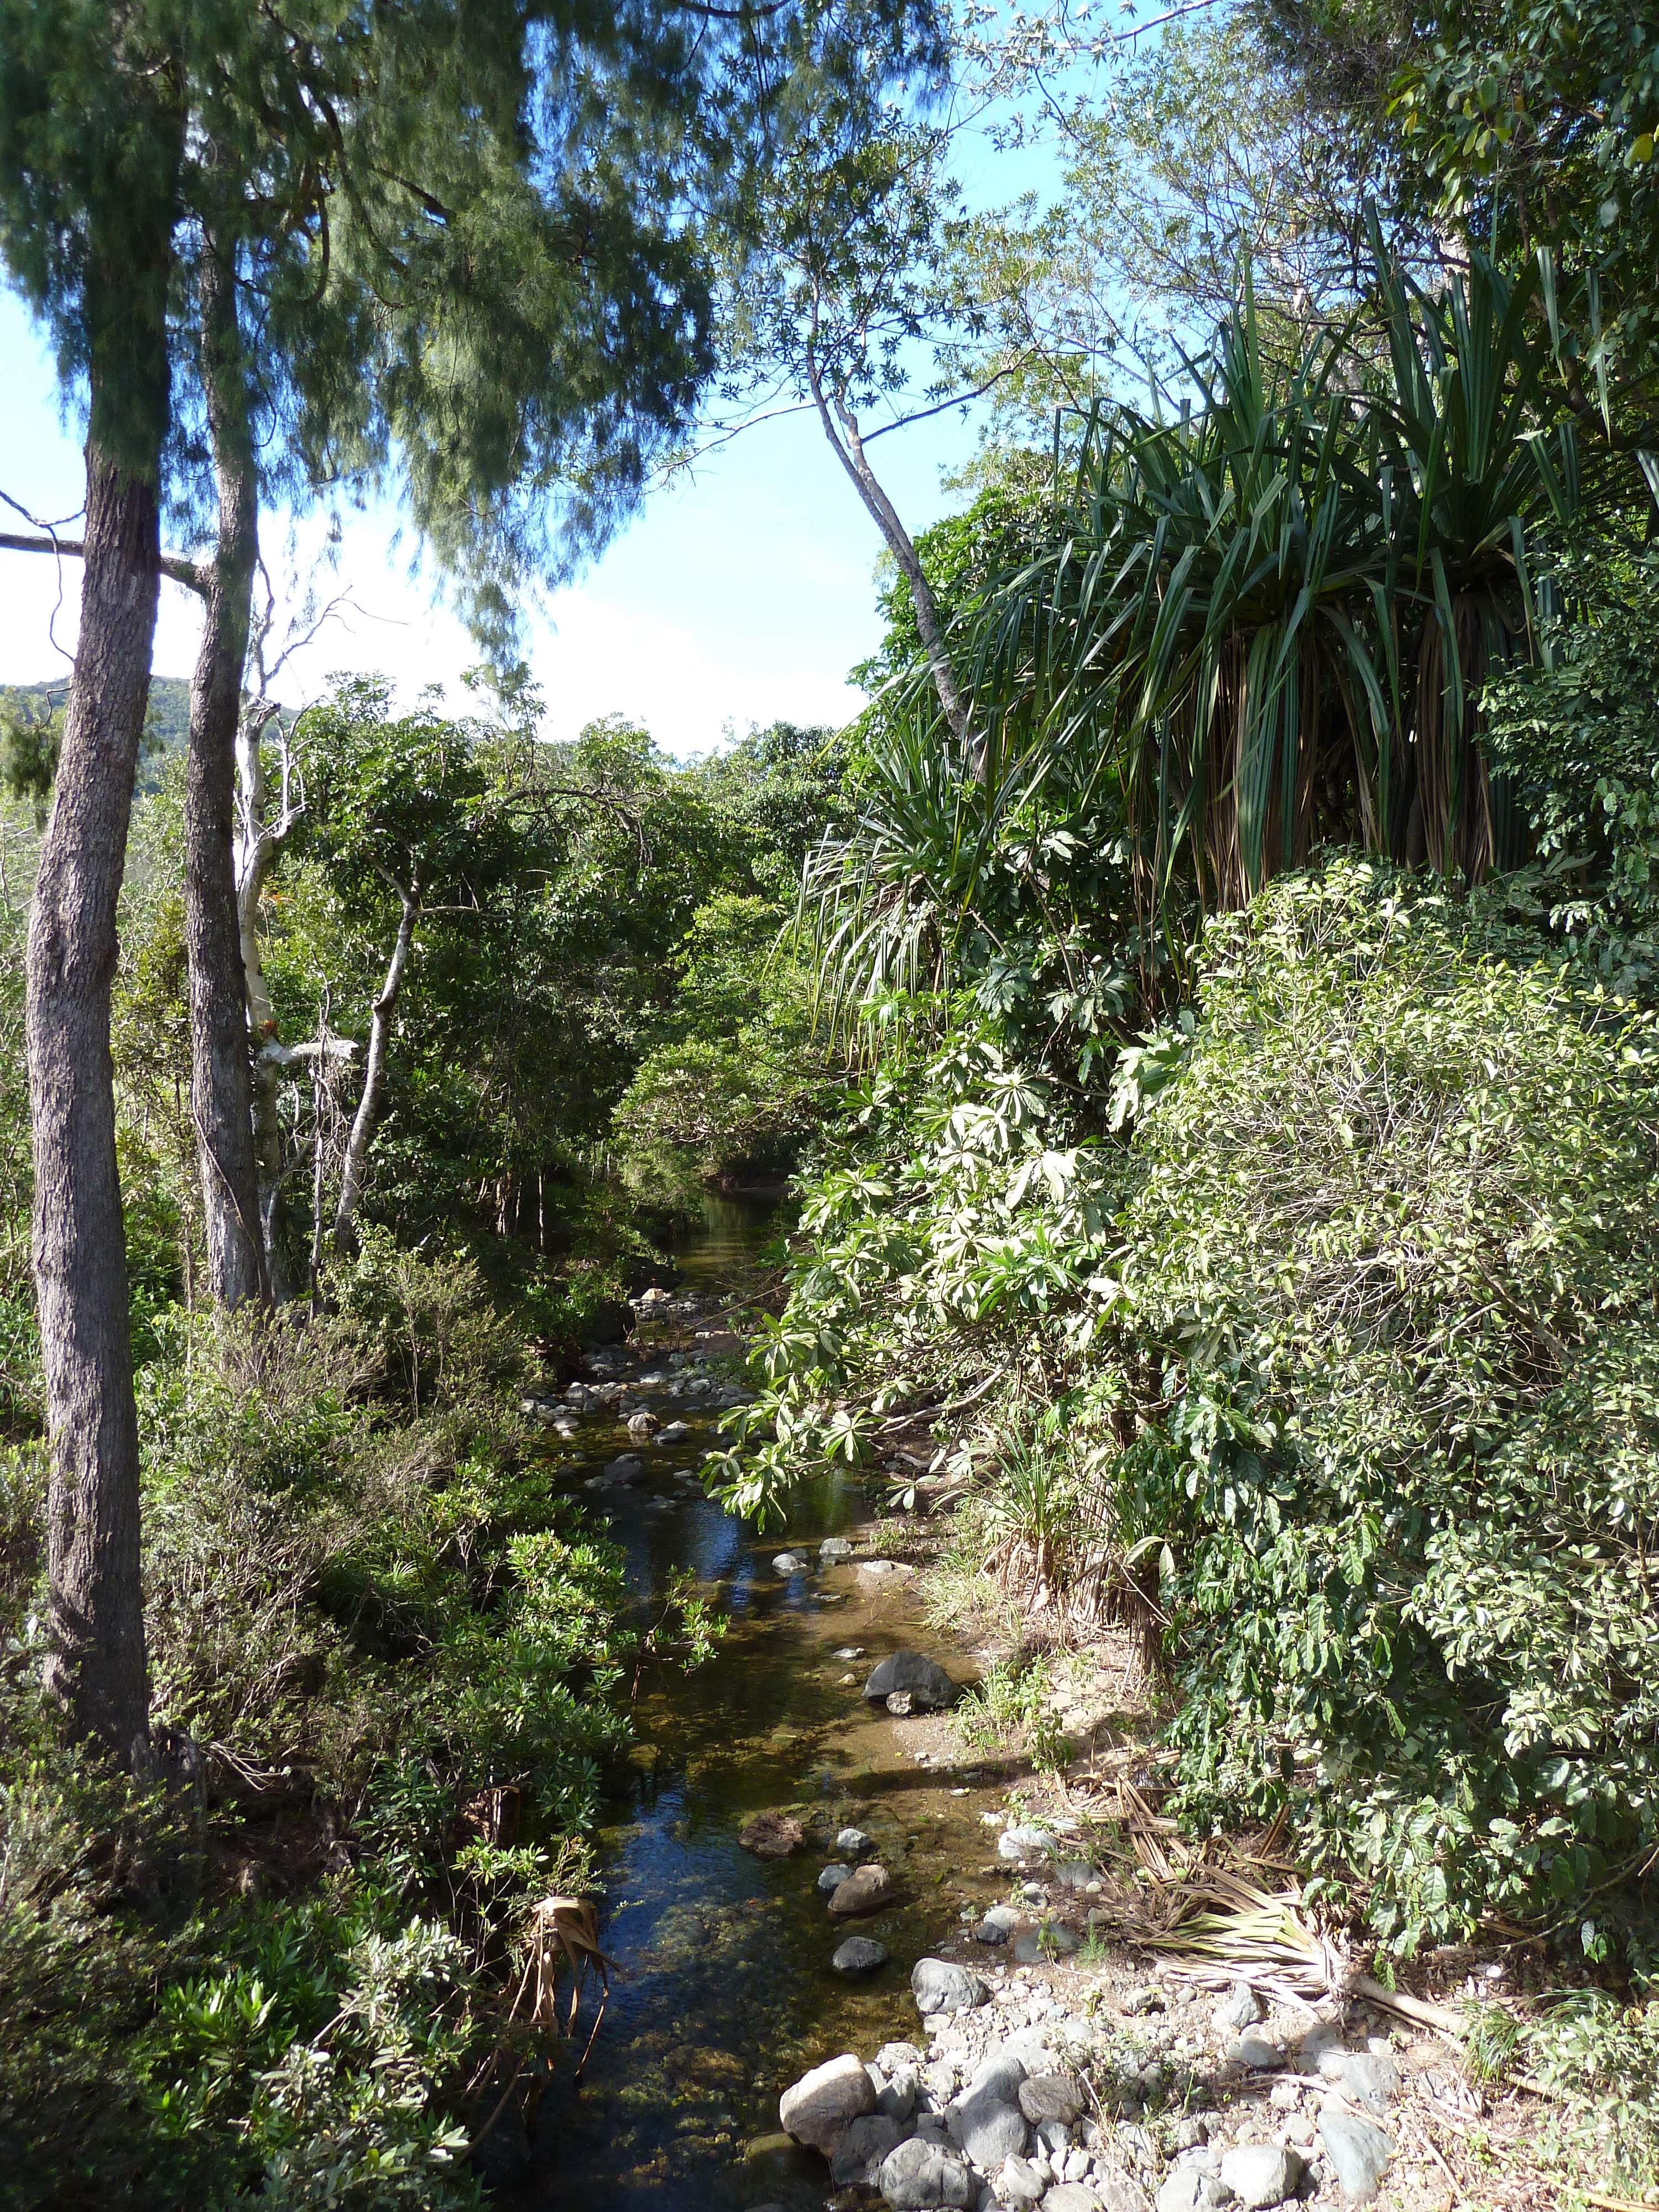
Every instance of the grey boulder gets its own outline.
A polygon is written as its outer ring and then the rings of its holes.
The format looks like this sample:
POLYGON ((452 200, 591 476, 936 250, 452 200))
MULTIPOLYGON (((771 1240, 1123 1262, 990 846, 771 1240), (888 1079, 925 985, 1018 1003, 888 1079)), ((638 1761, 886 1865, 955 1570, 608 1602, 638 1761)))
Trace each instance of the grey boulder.
POLYGON ((853 2121, 875 2111, 878 2095, 866 2068, 856 2055, 847 2052, 811 2070, 784 2092, 778 2108, 783 2130, 829 2157, 853 2121))
POLYGON ((623 1454, 606 1463, 603 1470, 604 1476, 611 1481, 624 1482, 630 1481, 642 1476, 644 1470, 642 1459, 637 1455, 623 1454))
POLYGON ((838 2187, 868 2187, 875 2185, 877 2175, 887 2157, 898 2146, 903 2132, 896 2120, 878 2112, 856 2118, 849 2124, 830 2159, 831 2182, 838 2187))
POLYGON ((1027 2068, 1019 2054, 1006 2045, 990 2051, 974 2071, 962 2100, 964 2106, 970 2099, 980 2098, 1005 2102, 1018 2102, 1019 2093, 1027 2075, 1027 2068))
POLYGON ((1222 2156, 1220 2180, 1245 2207, 1261 2208, 1279 2205, 1296 2194, 1303 2175, 1303 2160, 1296 2149, 1274 2144, 1247 2144, 1231 2148, 1222 2156))
POLYGON ((917 2074, 911 2064, 901 2064, 894 2069, 878 2094, 878 2110, 898 2122, 908 2122, 915 2112, 918 2093, 917 2074))
POLYGON ((1150 2203, 1144 2190, 1126 2174, 1119 2172, 1109 2175, 1097 2185, 1102 2212, 1151 2212, 1150 2203))
POLYGON ((1012 1932, 1020 1926, 1022 1916, 1013 1908, 1004 1905, 990 1908, 975 1931, 975 1940, 985 1945, 998 1945, 1006 1942, 1012 1932))
POLYGON ((836 1839, 836 1850, 855 1863, 872 1849, 872 1838, 865 1832, 854 1826, 848 1826, 839 1832, 836 1839))
POLYGON ((950 2115, 951 2131, 974 2165, 988 2172, 998 2169, 1006 2157, 1024 2153, 1027 2137, 1026 2124, 1016 2101, 1026 2075, 1023 2062, 1014 2054, 1000 2050, 988 2056, 971 2077, 969 2087, 953 2106, 950 2115))
POLYGON ((1207 2212, 1207 2209, 1228 2203, 1230 2193, 1224 2185, 1216 2177, 1193 2165, 1174 2170, 1158 2188, 1156 2202, 1157 2212, 1207 2212))
POLYGON ((1281 2049, 1264 2035, 1247 2031, 1231 2048, 1227 2055, 1230 2061, 1257 2071, 1276 2070, 1284 2065, 1285 2058, 1281 2049))
POLYGON ((1044 2074, 1026 2080, 1018 2089, 1018 2100, 1026 2119, 1033 2125, 1055 2121, 1066 2129, 1075 2123, 1083 2109, 1083 2096, 1079 2084, 1070 2077, 1060 2074, 1044 2074))
POLYGON ((1027 2212, 1040 2203, 1048 2185, 1025 2159, 1016 2154, 1006 2159, 998 2179, 1000 2195, 1018 2212, 1027 2212))
POLYGON ((1389 2098, 1399 2091, 1400 2075, 1393 2060, 1385 2054, 1359 2053, 1328 2050, 1321 2054, 1317 2068, 1322 2077, 1336 2081, 1349 2096, 1380 2113, 1385 2110, 1389 2098))
POLYGON ((1220 2009, 1218 2015, 1222 2023, 1236 2031, 1243 2031, 1260 2022, 1265 2017, 1264 2009, 1254 1989, 1247 1982, 1240 1981, 1234 1987, 1230 1997, 1220 2009))
POLYGON ((896 1692, 908 1693, 915 1710, 928 1711, 953 1705, 957 1695, 957 1686, 942 1667, 916 1651, 902 1650, 879 1662, 871 1673, 864 1687, 864 1698, 873 1702, 884 1703, 896 1692))
POLYGON ((1094 2190, 1079 2183, 1064 2182, 1049 2188, 1042 2201, 1042 2212, 1100 2212, 1100 2199, 1094 2190))
POLYGON ((877 2185, 891 2212, 935 2212, 935 2208, 957 2208, 962 2212, 978 2203, 978 2185, 965 2162, 952 2152, 915 2137, 897 2146, 882 2164, 877 2185))
POLYGON ((894 1884, 890 1872, 878 1863, 872 1863, 860 1867, 836 1889, 829 1899, 829 1911, 837 1917, 860 1914, 874 1910, 888 1902, 894 1893, 894 1884))
POLYGON ((921 2014, 951 2013, 975 2008, 986 2002, 989 1993, 984 1982, 969 1969, 958 1964, 926 1956, 916 1962, 910 1978, 913 1996, 921 2014))
POLYGON ((1054 1850, 1054 1838, 1048 1832, 1026 1825, 1015 1824, 1006 1829, 999 1839, 998 1847, 999 1857, 1012 1863, 1036 1855, 1047 1855, 1054 1850))
POLYGON ((1317 2021, 1303 2035, 1297 2045, 1297 2063, 1304 2071, 1316 2071, 1328 2052, 1343 2052, 1345 2049, 1342 2030, 1338 2025, 1328 2021, 1317 2021))
POLYGON ((854 1936, 847 1939, 834 1952, 831 1963, 836 1971, 849 1978, 865 1975, 876 1970, 886 1963, 889 1954, 884 1946, 871 1938, 854 1936))
POLYGON ((922 2063, 923 2053, 916 2045, 904 2041, 890 2041, 881 2045, 874 2063, 884 2074, 894 2075, 901 2069, 917 2069, 922 2063))
POLYGON ((831 1894, 852 1876, 854 1869, 851 1866, 841 1863, 833 1863, 823 1869, 817 1879, 817 1887, 826 1895, 831 1894))
POLYGON ((855 1547, 850 1540, 838 1535, 824 1538, 819 1547, 820 1564, 829 1565, 852 1556, 855 1547))
POLYGON ((774 1571, 781 1575, 790 1575, 805 1571, 807 1562, 804 1558, 792 1552, 785 1552, 774 1556, 770 1564, 774 1571))
POLYGON ((1054 1862, 1049 1871, 1051 1878, 1060 1886, 1073 1891, 1085 1891, 1091 1881, 1096 1880, 1096 1869, 1087 1858, 1074 1857, 1054 1862))
POLYGON ((972 2164, 987 2172, 995 2171, 1008 2156, 1023 2154, 1027 2143, 1027 2125, 1017 2105, 986 2095, 964 2100, 953 2117, 953 2132, 958 2131, 962 2148, 972 2164))
POLYGON ((1364 2203, 1374 2197, 1392 2155, 1393 2141, 1387 2132, 1371 2121, 1339 2109, 1327 2109, 1319 2116, 1319 2132, 1330 2162, 1349 2203, 1364 2203))

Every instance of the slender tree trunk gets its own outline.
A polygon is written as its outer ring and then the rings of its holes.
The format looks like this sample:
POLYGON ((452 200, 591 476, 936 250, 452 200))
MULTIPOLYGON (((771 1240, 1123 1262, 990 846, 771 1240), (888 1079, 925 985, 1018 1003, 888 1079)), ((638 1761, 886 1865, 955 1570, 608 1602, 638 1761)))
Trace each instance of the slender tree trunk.
POLYGON ((956 677, 936 602, 912 540, 866 454, 856 416, 837 399, 833 415, 815 362, 809 357, 808 375, 815 403, 827 438, 882 534, 908 586, 923 646, 938 696, 954 738, 970 753, 976 774, 983 771, 983 745, 973 732, 970 715, 956 677))
POLYGON ((233 271, 222 252, 210 244, 199 275, 204 380, 215 456, 218 507, 216 553, 206 581, 206 620, 191 690, 185 793, 185 925, 191 1054, 191 1104, 202 1190, 210 1284, 215 1299, 225 1309, 270 1298, 253 1135, 248 1018, 234 854, 235 757, 254 570, 258 559, 257 491, 233 271))
POLYGON ((296 1294, 285 1244, 282 1198, 285 1150, 277 1104, 283 1066, 287 1064, 264 973, 258 939, 258 914, 261 896, 280 836, 285 835, 292 820, 285 760, 280 826, 273 830, 267 811, 262 742, 273 714, 259 707, 240 719, 236 736, 236 781, 240 797, 241 828, 235 854, 235 886, 240 969, 246 1004, 246 1026, 252 1047, 252 1127, 261 1237, 270 1296, 283 1304, 296 1294))
POLYGON ((50 1443, 48 1691, 64 1705, 76 1735, 99 1737, 126 1764, 138 1762, 148 1735, 148 1685, 140 1575, 138 1457, 122 1203, 117 1163, 109 1006, 118 950, 116 929, 136 765, 147 706, 159 586, 159 515, 155 481, 115 459, 99 440, 96 396, 87 453, 87 514, 79 639, 52 812, 41 853, 27 945, 27 1047, 34 1161, 33 1246, 50 1443))
POLYGON ((334 1225, 337 1244, 344 1249, 351 1239, 354 1218, 361 1197, 367 1154, 379 1109, 391 1024, 408 963, 423 890, 419 875, 415 875, 407 889, 397 885, 403 909, 381 992, 374 1005, 362 1093, 349 1137, 334 1225))

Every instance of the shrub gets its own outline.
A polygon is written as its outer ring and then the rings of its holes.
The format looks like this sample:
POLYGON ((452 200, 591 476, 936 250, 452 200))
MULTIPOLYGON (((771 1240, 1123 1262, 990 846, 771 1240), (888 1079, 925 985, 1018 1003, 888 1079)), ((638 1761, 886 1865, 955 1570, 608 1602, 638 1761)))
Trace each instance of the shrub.
POLYGON ((1639 2007, 1621 2005, 1597 1990, 1565 1995, 1522 2029, 1518 2041, 1533 2082, 1557 2101, 1559 2112, 1547 2116, 1540 2147, 1547 2155, 1568 2159, 1617 2190, 1650 2192, 1659 2178, 1659 2002, 1639 2007))
POLYGON ((204 1796, 146 1801, 64 1746, 40 1696, 42 1451, 27 1445, 0 1455, 0 2200, 33 2208, 252 2203, 368 2212, 401 2203, 451 2212, 477 2199, 453 2115, 469 2077, 503 2031, 490 1979, 530 1888, 583 1879, 604 1756, 621 1747, 622 1559, 550 1492, 504 1396, 514 1349, 469 1266, 387 1250, 371 1238, 349 1315, 267 1319, 158 1316, 157 1356, 139 1373, 147 1613, 157 1726, 188 1729, 204 1754, 204 1796), (482 1851, 476 1812, 486 1791, 533 1793, 543 1849, 482 1851))
POLYGON ((1513 778, 1533 827, 1539 863, 1504 887, 1514 906, 1540 916, 1550 931, 1613 988, 1651 996, 1659 980, 1659 757, 1653 740, 1652 672, 1659 650, 1659 561, 1650 550, 1632 564, 1601 546, 1566 559, 1559 580, 1577 617, 1548 626, 1553 665, 1510 672, 1489 687, 1485 703, 1488 747, 1513 778))
POLYGON ((987 1438, 1006 1401, 1039 1408, 1077 1378, 1100 1298, 1115 1160, 1097 1145, 1078 1144, 1056 1107, 1054 1085, 1005 1055, 976 1010, 963 1006, 972 1024, 911 1057, 901 1049, 851 1095, 847 1121, 815 1175, 799 1183, 799 1234, 788 1268, 789 1299, 781 1321, 763 1332, 753 1360, 763 1382, 755 1404, 727 1423, 746 1445, 728 1460, 726 1501, 737 1511, 769 1513, 806 1468, 836 1460, 854 1466, 878 1455, 884 1438, 930 1427, 960 1474, 991 1449, 968 1442, 970 1430, 987 1438))
POLYGON ((783 916, 776 906, 757 897, 725 894, 700 908, 678 957, 678 989, 659 1036, 642 1058, 616 1112, 616 1126, 630 1181, 647 1194, 672 1194, 712 1177, 783 1172, 793 1165, 834 1096, 823 1038, 814 1038, 805 977, 777 941, 783 916))
POLYGON ((1182 1812, 1200 1826, 1286 1810, 1315 1865, 1369 1882, 1372 1923, 1399 1949, 1467 1929, 1490 1907, 1563 1932, 1599 1958, 1630 1898, 1617 1888, 1659 1842, 1659 1638, 1649 1565, 1659 1497, 1659 1052, 1652 1025, 1546 968, 1510 966, 1486 950, 1476 919, 1446 898, 1342 866, 1319 880, 1282 882, 1206 939, 1200 1019, 1179 1073, 1143 1117, 1135 1146, 1139 1183, 1123 1218, 1123 1321, 1166 1351, 1163 1404, 1119 1469, 1126 1523, 1160 1530, 1174 1548, 1164 1589, 1186 1702, 1176 1723, 1182 1812))

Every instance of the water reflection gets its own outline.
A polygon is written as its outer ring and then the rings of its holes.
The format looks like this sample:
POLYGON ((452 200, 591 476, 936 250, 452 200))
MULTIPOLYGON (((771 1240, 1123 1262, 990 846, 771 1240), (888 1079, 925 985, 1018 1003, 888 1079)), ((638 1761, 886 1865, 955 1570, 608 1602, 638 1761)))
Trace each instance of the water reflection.
MULTIPOLYGON (((596 1492, 647 1603, 685 1565, 716 1591, 732 1624, 716 1657, 696 1673, 648 1672, 639 1686, 637 1757, 601 1836, 605 1946, 623 1968, 580 2090, 563 2071, 541 2102, 526 2204, 631 2212, 734 2212, 767 2201, 800 2209, 824 2203, 825 2168, 777 2138, 776 2099, 782 2086, 827 2054, 915 2033, 907 1968, 979 1885, 977 1814, 990 1798, 951 1777, 915 1770, 901 1726, 861 1705, 856 1681, 883 1651, 927 1642, 896 1595, 869 1595, 849 1567, 778 1577, 769 1565, 783 1538, 758 1540, 672 1476, 718 1445, 716 1412, 629 1382, 662 1417, 685 1419, 691 1433, 673 1445, 643 1447, 644 1480, 596 1492), (865 1984, 844 1983, 828 1963, 838 1936, 815 1886, 826 1850, 763 1863, 738 1847, 738 1829, 751 1813, 788 1803, 827 1833, 854 1817, 872 1834, 899 1887, 893 1904, 860 1925, 888 1946, 893 1962, 865 1984), (834 1652, 851 1642, 868 1654, 852 1671, 834 1652)), ((702 1235, 682 1253, 683 1288, 720 1298, 743 1284, 775 1224, 772 1210, 714 1198, 702 1235)), ((860 1494, 831 1482, 803 1498, 791 1535, 802 1544, 858 1523, 860 1494)), ((575 1483, 630 1446, 619 1423, 586 1422, 566 1459, 575 1483)), ((716 1346, 695 1317, 676 1340, 689 1356, 716 1346)), ((656 1345, 631 1372, 684 1375, 656 1345)))

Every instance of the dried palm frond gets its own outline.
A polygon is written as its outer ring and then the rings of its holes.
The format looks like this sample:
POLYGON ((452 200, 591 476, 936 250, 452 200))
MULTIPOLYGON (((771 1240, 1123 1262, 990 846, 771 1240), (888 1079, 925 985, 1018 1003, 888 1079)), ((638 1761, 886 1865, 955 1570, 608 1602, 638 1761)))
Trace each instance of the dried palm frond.
POLYGON ((1127 1939, 1181 1961, 1176 1971, 1188 1979, 1217 1988, 1243 1978, 1276 2000, 1311 2011, 1323 2000, 1361 1997, 1461 2045, 1460 2016, 1392 1989, 1357 1971, 1347 1944, 1340 1934, 1319 1932, 1309 1924, 1298 1887, 1269 1893, 1230 1869, 1207 1866, 1158 1886, 1121 1929, 1127 1939))
POLYGON ((603 1992, 599 2010, 601 2017, 609 1995, 609 1972, 615 1963, 599 1947, 596 1911, 590 1901, 550 1895, 536 1905, 530 1917, 529 1945, 525 1976, 512 2011, 516 2018, 520 2002, 534 1978, 530 2017, 539 2023, 556 2024, 557 2016, 555 1987, 561 1960, 568 1961, 573 1975, 569 2007, 562 2032, 568 2038, 574 2030, 583 1984, 590 1966, 597 1973, 603 1992))
POLYGON ((1217 1987, 1243 1978, 1278 1999, 1311 2010, 1316 2000, 1351 1995, 1356 1978, 1352 1961, 1340 1937, 1318 1934, 1299 1916, 1300 1892, 1268 1893, 1226 1869, 1214 1868, 1177 1886, 1174 1894, 1178 1911, 1171 1923, 1149 1939, 1156 1949, 1184 1960, 1183 1977, 1217 1987))
MULTIPOLYGON (((579 2080, 590 2054, 608 2002, 610 1971, 616 1964, 599 1946, 596 1911, 589 1901, 550 1893, 533 1908, 529 1917, 524 1970, 498 2042, 468 2087, 472 2100, 480 2100, 514 2039, 528 1996, 523 2029, 570 2036, 574 2028, 583 1984, 590 1966, 599 1977, 604 1994, 574 2077, 579 2080), (562 1960, 569 1963, 572 1985, 568 2014, 561 2029, 555 1988, 562 1960)), ((473 2139, 474 2148, 493 2129, 518 2081, 521 2060, 515 2058, 499 2100, 473 2139)))

